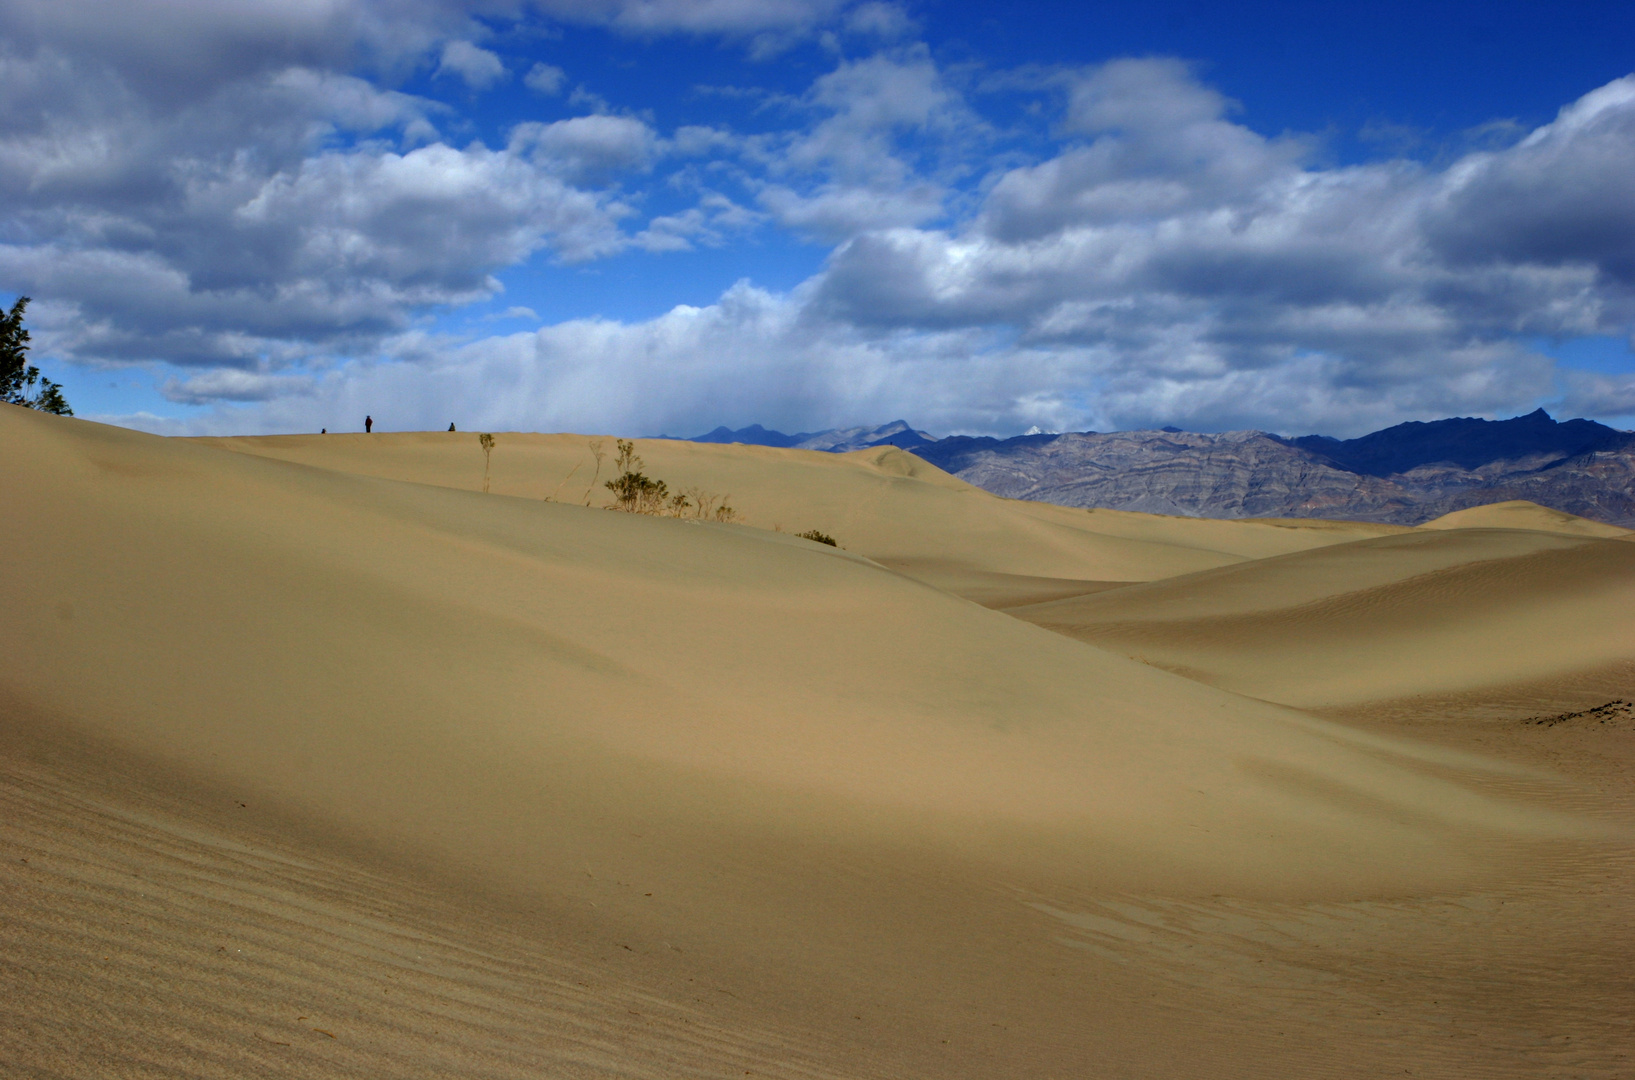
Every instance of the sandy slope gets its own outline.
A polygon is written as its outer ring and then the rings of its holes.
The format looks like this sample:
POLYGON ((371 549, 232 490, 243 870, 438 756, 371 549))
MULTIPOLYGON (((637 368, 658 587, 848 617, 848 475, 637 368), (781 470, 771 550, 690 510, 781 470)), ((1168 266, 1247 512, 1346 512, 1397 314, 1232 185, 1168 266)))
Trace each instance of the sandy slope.
POLYGON ((1616 540, 1516 529, 1450 528, 1378 538, 1113 590, 1081 598, 1012 609, 1018 617, 1238 692, 1307 708, 1347 707, 1420 695, 1493 692, 1514 683, 1565 678, 1635 662, 1635 546, 1616 540))
MULTIPOLYGON (((1531 876, 1597 882, 1614 829, 1556 807, 1551 785, 1522 769, 1357 731, 1176 676, 991 612, 867 561, 857 551, 931 559, 942 531, 955 564, 1040 580, 1247 556, 1197 546, 1204 532, 1125 519, 1113 536, 973 492, 894 457, 806 460, 715 447, 648 462, 683 484, 686 454, 726 454, 768 515, 810 504, 834 515, 780 523, 828 528, 857 547, 846 553, 761 529, 632 517, 574 506, 336 471, 1 407, 0 760, 6 804, 0 1057, 36 1075, 805 1075, 809 1076, 1318 1075, 1468 1075, 1469 1062, 1557 1061, 1548 1038, 1510 1031, 1519 1013, 1580 1038, 1563 1061, 1611 1076, 1603 1006, 1628 988, 1594 961, 1622 931, 1594 906, 1564 939, 1544 932, 1561 899, 1529 892, 1531 876), (1577 955, 1586 931, 1598 944, 1571 977, 1576 1012, 1529 1003, 1543 956, 1577 955), (1459 998, 1445 1013, 1420 1006, 1426 992, 1459 998), (1495 924, 1515 939, 1501 962, 1491 947, 1495 924)), ((1536 534, 1459 531, 1386 536, 1243 565, 1261 567, 1423 539, 1419 566, 1466 567, 1438 544, 1502 536, 1503 562, 1572 557, 1591 614, 1615 543, 1536 534)), ((1357 570, 1389 587, 1425 577, 1357 570)), ((380 451, 332 437, 338 458, 380 451)), ((1300 536, 1267 524, 1241 538, 1300 536)))
MULTIPOLYGON (((819 528, 846 548, 942 588, 997 607, 1095 590, 1104 582, 1143 581, 1388 532, 1397 527, 1321 522, 1224 522, 1074 509, 994 497, 901 450, 884 448, 841 455, 775 448, 637 439, 647 474, 665 481, 675 493, 695 488, 727 497, 750 526, 796 533, 819 528)), ((195 440, 206 445, 364 475, 480 491, 484 458, 473 433, 394 433, 363 435, 249 437, 195 440)), ((610 500, 601 483, 611 476, 613 440, 582 436, 501 433, 490 463, 493 493, 603 507, 610 500), (607 455, 599 468, 589 446, 600 443, 607 455)))
POLYGON ((1438 530, 1472 528, 1502 528, 1564 533, 1570 535, 1618 539, 1635 539, 1635 532, 1602 522, 1595 521, 1542 506, 1526 500, 1509 500, 1453 512, 1418 526, 1423 529, 1438 530))
POLYGON ((1403 850, 1441 850, 1443 830, 1406 824, 1426 812, 1456 825, 1511 820, 1290 713, 1226 695, 957 601, 841 551, 759 530, 646 518, 327 473, 89 425, 7 415, 8 549, 23 572, 7 580, 6 684, 17 698, 77 729, 379 834, 484 858, 493 873, 529 886, 561 875, 521 859, 541 843, 599 851, 630 815, 708 805, 716 826, 769 835, 904 837, 1037 870, 1030 842, 1055 874, 1060 842, 1082 850, 1067 878, 1202 879, 1239 888, 1324 888, 1331 882, 1389 888, 1420 873, 1400 866, 1403 850), (1405 810, 1396 826, 1294 793, 1338 783, 1405 810), (1200 843, 1187 826, 1237 817, 1243 826, 1200 843))

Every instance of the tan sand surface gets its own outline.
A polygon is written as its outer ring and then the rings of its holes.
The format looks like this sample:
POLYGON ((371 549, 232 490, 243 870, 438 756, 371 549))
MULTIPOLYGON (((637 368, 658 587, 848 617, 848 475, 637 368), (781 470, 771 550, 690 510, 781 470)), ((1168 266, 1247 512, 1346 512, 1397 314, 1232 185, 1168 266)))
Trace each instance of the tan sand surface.
MULTIPOLYGON (((1248 559, 1264 558, 1354 540, 1411 532, 1410 527, 1379 523, 1316 519, 1247 518, 1239 519, 1216 519, 1146 514, 1108 509, 1090 509, 1091 528, 1102 534, 1175 543, 1183 541, 1235 554, 1248 559)), ((1050 504, 1028 503, 1029 507, 1043 507, 1050 504)))
MULTIPOLYGON (((1080 530, 883 455, 773 462, 766 506, 830 506, 838 517, 775 522, 840 535, 849 552, 755 528, 644 518, 502 494, 484 494, 296 463, 1 407, 0 752, 4 874, 0 879, 0 1060, 31 1076, 1111 1076, 1616 1075, 1626 1063, 1629 979, 1615 949, 1629 941, 1626 813, 1532 767, 1324 720, 1184 678, 982 608, 861 556, 935 559, 934 531, 949 528, 950 563, 1001 575, 990 588, 1057 587, 1114 564, 1149 573, 1207 555, 1186 525, 1135 538, 1080 530)), ((1534 533, 1507 536, 1500 564, 1628 545, 1534 533)), ((649 473, 725 488, 740 475, 665 473, 655 451, 649 473)), ((1593 584, 1610 572, 1585 555, 1572 571, 1593 584)), ((743 472, 763 455, 719 447, 743 472)), ((1401 541, 1386 535, 1322 549, 1331 552, 1401 541)), ((1157 583, 1064 600, 1085 604, 1157 583)), ((1470 542, 1486 530, 1418 536, 1470 542)))
POLYGON ((1635 538, 1634 531, 1559 511, 1525 500, 1509 500, 1456 511, 1420 525, 1422 529, 1500 528, 1532 530, 1602 538, 1625 539, 1635 538))
MULTIPOLYGON (((697 489, 729 498, 747 525, 795 534, 817 528, 847 548, 913 576, 928 572, 937 586, 983 602, 1011 603, 1037 595, 1039 577, 1067 581, 1142 581, 1394 531, 1400 527, 1331 522, 1237 522, 1083 510, 994 497, 901 450, 888 447, 839 455, 808 451, 663 440, 634 440, 648 476, 664 480, 675 494, 697 489)), ((476 491, 482 486, 484 459, 473 432, 251 437, 193 440, 205 445, 363 475, 476 491)), ((611 499, 602 484, 612 476, 614 439, 583 436, 500 433, 490 461, 492 493, 602 507, 611 499), (595 442, 606 452, 600 467, 589 447, 595 442)))
POLYGON ((1423 695, 1494 692, 1511 683, 1572 677, 1635 660, 1635 550, 1628 543, 1550 532, 1484 528, 1458 528, 1376 538, 1103 592, 1091 596, 1010 609, 1020 618, 1237 692, 1300 707, 1325 709, 1423 695))

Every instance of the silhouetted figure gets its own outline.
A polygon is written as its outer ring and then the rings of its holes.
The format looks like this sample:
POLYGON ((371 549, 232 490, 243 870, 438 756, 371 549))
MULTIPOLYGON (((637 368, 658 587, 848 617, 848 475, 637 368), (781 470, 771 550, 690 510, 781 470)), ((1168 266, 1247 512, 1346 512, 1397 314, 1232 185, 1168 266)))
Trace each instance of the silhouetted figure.
POLYGON ((327 428, 321 428, 321 434, 327 435, 327 428))
POLYGON ((372 432, 372 416, 367 416, 366 414, 365 425, 366 434, 372 432))
POLYGON ((448 428, 448 432, 455 432, 456 430, 455 423, 451 422, 448 428))

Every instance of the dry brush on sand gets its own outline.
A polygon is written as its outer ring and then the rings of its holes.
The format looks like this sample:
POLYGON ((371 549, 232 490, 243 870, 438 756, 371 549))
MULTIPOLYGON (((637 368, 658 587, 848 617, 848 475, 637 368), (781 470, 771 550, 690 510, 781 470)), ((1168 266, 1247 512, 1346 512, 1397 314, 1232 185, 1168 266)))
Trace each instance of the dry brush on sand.
MULTIPOLYGON (((845 456, 642 442, 639 452, 676 483, 733 491, 754 520, 832 526, 850 551, 744 525, 682 522, 543 500, 585 451, 582 437, 507 434, 477 492, 467 435, 175 440, 0 408, 0 481, 4 487, 0 724, 7 800, 0 1056, 26 1074, 661 1076, 1464 1075, 1565 1067, 1614 1075, 1628 1030, 1628 980, 1606 946, 1627 941, 1628 822, 1616 789, 1596 798, 1527 762, 1298 709, 1311 695, 1238 692, 1197 644, 1217 616, 1241 647, 1257 613, 1299 609, 1309 650, 1346 635, 1346 609, 1373 631, 1454 635, 1453 621, 1416 627, 1410 599, 1344 600, 1413 583, 1458 606, 1474 595, 1426 576, 1504 565, 1514 588, 1474 614, 1484 628, 1527 606, 1571 557, 1569 595, 1623 643, 1593 656, 1603 674, 1635 652, 1589 582, 1622 582, 1625 541, 1522 529, 1425 531, 1326 523, 1208 522, 1077 511, 998 500, 889 448, 845 456), (1132 656, 1144 620, 1164 622, 1165 669, 1132 656), (1193 613, 1161 581, 1192 580, 1193 613)), ((1400 665, 1382 658, 1391 701, 1425 691, 1400 665)))

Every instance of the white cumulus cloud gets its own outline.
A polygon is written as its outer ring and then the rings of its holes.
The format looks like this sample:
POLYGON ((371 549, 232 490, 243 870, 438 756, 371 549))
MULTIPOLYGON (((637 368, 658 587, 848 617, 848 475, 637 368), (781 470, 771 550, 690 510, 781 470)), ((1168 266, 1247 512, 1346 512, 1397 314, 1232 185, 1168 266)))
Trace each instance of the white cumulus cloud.
POLYGON ((471 89, 482 90, 490 88, 508 77, 507 69, 498 55, 465 40, 455 40, 446 43, 442 49, 437 71, 438 75, 449 75, 461 78, 471 89))
POLYGON ((560 94, 567 75, 562 68, 541 62, 536 62, 524 77, 524 84, 530 89, 547 96, 555 96, 560 94))
POLYGON ((1161 424, 1354 432, 1413 416, 1506 412, 1553 400, 1595 415, 1628 415, 1628 378, 1563 370, 1526 343, 1635 331, 1635 75, 1592 90, 1532 133, 1495 127, 1480 149, 1429 162, 1388 157, 1336 167, 1313 136, 1263 134, 1228 96, 1180 61, 1152 57, 1012 77, 1003 109, 915 42, 900 6, 827 0, 547 0, 524 9, 503 0, 158 1, 135 8, 73 0, 15 0, 0 6, 0 287, 38 298, 37 352, 89 365, 166 363, 162 394, 205 406, 196 427, 316 429, 364 409, 442 427, 457 404, 463 423, 679 432, 755 422, 808 428, 904 416, 927 428, 1004 432, 1161 424), (499 121, 467 114, 472 90, 499 85, 515 43, 504 31, 543 16, 555 28, 592 25, 641 39, 664 33, 715 35, 768 51, 825 26, 850 45, 900 36, 869 54, 844 55, 800 93, 760 95, 750 132, 712 121, 661 129, 643 102, 603 102, 542 61, 523 75, 531 111, 499 121), (425 319, 497 296, 500 276, 537 257, 580 264, 617 254, 656 259, 781 231, 781 239, 827 245, 822 269, 786 293, 740 283, 713 302, 642 320, 579 318, 524 334, 472 338, 432 335, 425 319), (1046 114, 1009 108, 1027 84, 1046 114), (429 85, 446 103, 394 88, 429 85))
POLYGON ((509 151, 524 156, 575 184, 590 186, 604 186, 620 173, 646 170, 658 146, 656 134, 647 124, 634 118, 610 115, 591 115, 549 123, 530 122, 517 125, 509 135, 509 151))

